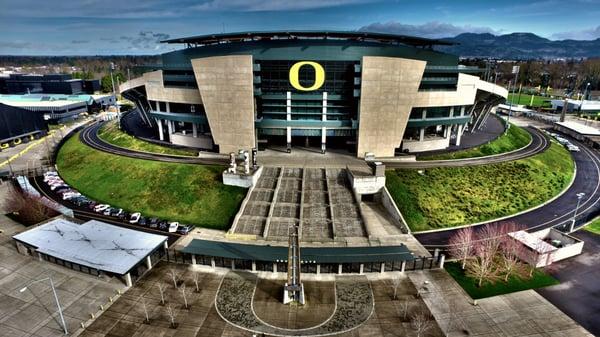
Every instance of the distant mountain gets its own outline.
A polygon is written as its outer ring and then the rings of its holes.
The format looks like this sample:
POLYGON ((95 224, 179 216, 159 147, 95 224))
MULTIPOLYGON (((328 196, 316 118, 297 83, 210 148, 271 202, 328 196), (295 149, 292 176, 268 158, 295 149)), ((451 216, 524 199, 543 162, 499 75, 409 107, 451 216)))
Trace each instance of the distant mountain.
POLYGON ((451 46, 436 46, 435 49, 465 57, 490 57, 504 59, 528 59, 543 58, 547 59, 560 58, 579 58, 600 57, 600 38, 595 40, 588 41, 578 40, 567 40, 553 41, 536 35, 532 33, 514 33, 502 35, 495 35, 488 33, 464 33, 451 38, 445 38, 445 40, 459 43, 459 45, 451 46))

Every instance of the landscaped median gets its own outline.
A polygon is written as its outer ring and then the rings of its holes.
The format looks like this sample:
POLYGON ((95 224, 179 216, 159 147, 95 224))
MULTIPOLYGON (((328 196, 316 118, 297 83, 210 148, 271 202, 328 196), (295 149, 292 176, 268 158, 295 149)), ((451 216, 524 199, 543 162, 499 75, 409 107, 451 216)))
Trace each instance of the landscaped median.
POLYGON ((480 157, 505 153, 517 150, 526 146, 531 142, 531 136, 527 131, 520 127, 511 124, 511 126, 506 133, 494 140, 486 144, 474 148, 439 154, 420 157, 417 160, 445 160, 471 158, 480 157))
POLYGON ((100 128, 98 132, 98 137, 106 142, 116 146, 133 150, 159 154, 163 154, 187 156, 198 156, 198 151, 191 149, 178 149, 151 143, 134 137, 126 133, 119 129, 117 121, 109 121, 100 128))
POLYGON ((569 185, 574 175, 574 162, 569 152, 562 146, 552 140, 551 146, 545 151, 529 158, 496 164, 476 166, 435 168, 423 170, 407 169, 388 170, 386 174, 387 180, 386 185, 409 227, 414 231, 422 231, 447 228, 490 220, 517 213, 541 204, 557 195, 569 185))
POLYGON ((202 165, 170 163, 128 158, 95 150, 79 142, 79 134, 74 134, 60 149, 57 159, 57 167, 62 178, 70 185, 91 199, 125 209, 131 212, 138 211, 147 216, 188 223, 203 227, 225 229, 229 227, 246 193, 246 189, 224 185, 221 181, 221 174, 225 167, 202 165))

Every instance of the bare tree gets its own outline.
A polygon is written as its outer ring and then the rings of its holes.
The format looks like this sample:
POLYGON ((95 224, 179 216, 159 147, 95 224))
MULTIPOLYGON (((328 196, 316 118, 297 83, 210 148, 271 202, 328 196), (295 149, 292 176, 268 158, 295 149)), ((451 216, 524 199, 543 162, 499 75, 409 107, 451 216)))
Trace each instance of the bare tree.
POLYGON ((430 314, 422 311, 420 311, 412 315, 411 320, 411 326, 415 331, 417 337, 421 337, 429 330, 433 327, 431 320, 430 314))
MULTIPOLYGON (((500 260, 500 267, 504 275, 504 282, 508 282, 509 277, 517 272, 518 272, 520 264, 521 258, 524 252, 524 247, 522 243, 515 239, 507 235, 507 239, 503 243, 502 248, 502 252, 500 260)), ((518 232, 518 225, 511 223, 505 224, 504 232, 509 233, 518 232)))
POLYGON ((507 237, 506 231, 506 227, 496 223, 486 225, 477 232, 474 248, 474 258, 469 260, 466 266, 465 272, 467 276, 477 279, 480 288, 484 281, 494 282, 498 277, 498 268, 496 268, 495 262, 507 237))
POLYGON ((161 284, 163 283, 158 283, 157 285, 160 293, 161 299, 161 304, 163 305, 165 304, 164 293, 165 287, 161 284))
POLYGON ((145 321, 146 323, 150 323, 149 316, 148 312, 147 307, 146 301, 144 297, 142 297, 141 300, 145 316, 145 321))
POLYGON ((397 298, 397 291, 401 282, 401 279, 398 277, 393 277, 391 281, 392 282, 393 292, 393 299, 396 300, 397 298))
POLYGON ((195 272, 194 271, 194 275, 193 278, 196 290, 196 292, 200 293, 199 284, 199 274, 195 272))
POLYGON ((189 309, 187 300, 186 287, 185 283, 180 287, 180 291, 182 295, 184 302, 185 309, 189 309))
POLYGON ((176 269, 171 268, 168 273, 170 275, 174 285, 174 288, 177 288, 177 274, 175 270, 176 269))
POLYGON ((474 232, 472 227, 466 227, 461 229, 460 229, 450 238, 449 243, 449 252, 452 257, 456 259, 461 261, 461 265, 463 270, 465 269, 466 262, 468 258, 472 256, 473 252, 473 248, 475 237, 474 232))
POLYGON ((409 308, 409 304, 410 304, 408 300, 404 300, 400 305, 401 315, 402 313, 402 319, 405 320, 406 320, 408 314, 409 308))
POLYGON ((176 328, 175 317, 174 312, 171 306, 169 304, 167 307, 167 315, 168 315, 170 319, 171 325, 172 328, 176 328))
POLYGON ((58 212, 48 207, 42 202, 42 198, 34 196, 24 193, 16 188, 12 188, 5 201, 5 208, 11 211, 22 224, 29 225, 36 224, 60 214, 58 212))

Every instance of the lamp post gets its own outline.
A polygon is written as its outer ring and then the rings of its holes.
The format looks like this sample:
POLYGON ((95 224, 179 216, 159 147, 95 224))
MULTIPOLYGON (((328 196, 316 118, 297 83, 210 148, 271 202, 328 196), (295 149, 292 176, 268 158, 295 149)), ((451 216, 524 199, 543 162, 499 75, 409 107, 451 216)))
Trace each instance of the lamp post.
POLYGON ((577 198, 577 202, 576 206, 572 220, 570 228, 569 233, 573 232, 575 226, 576 218, 580 204, 581 199, 585 196, 585 193, 581 192, 576 194, 577 198))
MULTIPOLYGON (((47 277, 42 279, 31 282, 24 287, 19 290, 20 293, 22 293, 29 289, 34 297, 39 301, 38 297, 33 292, 33 291, 28 288, 32 284, 44 281, 49 280, 58 309, 61 320, 64 333, 66 336, 68 333, 67 328, 62 311, 58 298, 52 279, 49 277, 47 277)), ((40 300, 40 304, 42 304, 40 300)))
POLYGON ((588 89, 591 84, 589 81, 586 85, 582 98, 581 102, 579 106, 579 113, 581 113, 583 104, 585 99, 586 98, 588 89))

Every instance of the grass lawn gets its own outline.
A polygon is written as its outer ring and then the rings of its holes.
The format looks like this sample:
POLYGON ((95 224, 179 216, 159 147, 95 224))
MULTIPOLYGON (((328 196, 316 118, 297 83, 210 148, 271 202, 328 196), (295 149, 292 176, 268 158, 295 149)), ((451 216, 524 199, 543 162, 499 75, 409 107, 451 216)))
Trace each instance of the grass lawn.
POLYGON ((535 289, 558 284, 560 283, 557 279, 539 269, 534 270, 532 278, 522 278, 515 276, 511 276, 507 282, 500 280, 493 283, 485 283, 479 288, 477 280, 466 276, 461 268, 460 262, 449 262, 444 265, 445 269, 473 299, 478 299, 531 289, 535 289))
POLYGON ((417 158, 420 160, 437 160, 456 159, 480 157, 504 153, 519 149, 527 145, 531 139, 531 135, 524 129, 511 124, 511 127, 509 128, 507 133, 488 143, 474 148, 458 151, 427 156, 417 158))
POLYGON ((203 227, 225 229, 229 227, 246 193, 246 189, 224 185, 221 181, 221 174, 225 167, 169 163, 135 159, 109 154, 95 150, 81 143, 77 134, 69 139, 59 151, 57 162, 58 170, 67 183, 78 189, 81 193, 97 201, 120 207, 128 211, 138 211, 147 216, 153 216, 169 220, 192 224, 203 227))
POLYGON ((600 235, 600 218, 597 218, 591 223, 584 227, 584 229, 590 232, 600 235))
POLYGON ((531 100, 532 95, 533 97, 533 107, 551 107, 550 101, 551 99, 550 97, 546 97, 537 95, 520 94, 520 99, 518 93, 512 94, 512 93, 508 95, 507 102, 512 102, 513 104, 517 104, 530 106, 531 100))
POLYGON ((481 166, 437 168, 422 170, 422 175, 416 169, 398 169, 386 171, 386 185, 393 198, 411 229, 417 231, 445 228, 474 223, 513 214, 543 203, 559 193, 569 184, 573 176, 574 164, 570 153, 562 146, 552 140, 551 147, 544 152, 529 158, 516 161, 481 166))
POLYGON ((177 149, 159 145, 138 139, 120 130, 116 121, 109 121, 102 126, 98 132, 98 136, 103 140, 109 143, 121 147, 141 151, 161 154, 165 154, 187 156, 198 156, 198 151, 191 149, 177 149))

